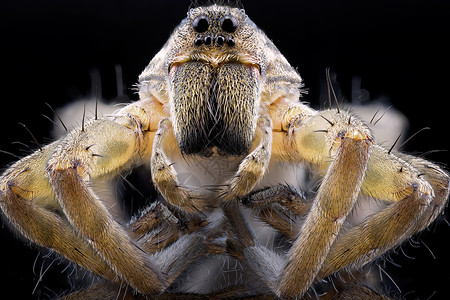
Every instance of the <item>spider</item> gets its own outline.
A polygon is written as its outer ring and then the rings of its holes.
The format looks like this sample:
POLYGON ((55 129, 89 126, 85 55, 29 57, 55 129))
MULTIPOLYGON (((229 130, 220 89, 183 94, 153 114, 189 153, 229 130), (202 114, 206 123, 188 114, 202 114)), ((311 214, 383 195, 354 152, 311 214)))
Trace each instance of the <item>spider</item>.
POLYGON ((104 280, 83 291, 76 292, 66 298, 115 298, 119 292, 131 298, 130 289, 137 294, 158 297, 212 297, 223 298, 250 297, 294 299, 311 297, 311 290, 325 289, 330 298, 384 298, 357 280, 366 265, 431 224, 446 206, 449 190, 449 175, 438 166, 421 158, 395 152, 377 145, 368 126, 355 115, 340 109, 316 111, 299 101, 303 86, 301 77, 266 36, 240 9, 217 5, 193 8, 139 77, 139 100, 104 118, 95 117, 67 135, 13 164, 0 178, 0 206, 5 216, 22 235, 37 245, 51 249, 104 280), (95 184, 146 162, 150 162, 151 178, 161 197, 126 223, 114 217, 96 189, 95 184), (240 265, 233 269, 235 277, 221 282, 204 277, 198 282, 199 273, 208 265, 210 272, 223 262, 240 265), (365 216, 356 224, 350 220, 363 202, 382 202, 381 210, 365 216), (281 234, 280 242, 271 244, 262 241, 270 232, 267 225, 281 234), (295 186, 299 182, 309 182, 308 177, 321 183, 314 194, 307 193, 308 186, 295 186), (331 288, 321 280, 334 274, 340 274, 331 288))

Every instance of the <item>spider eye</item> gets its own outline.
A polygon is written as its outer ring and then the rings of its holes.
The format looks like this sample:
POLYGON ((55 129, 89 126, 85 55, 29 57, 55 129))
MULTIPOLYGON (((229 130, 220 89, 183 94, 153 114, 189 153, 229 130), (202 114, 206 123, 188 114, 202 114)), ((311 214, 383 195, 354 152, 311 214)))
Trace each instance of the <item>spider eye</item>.
POLYGON ((222 17, 221 25, 222 29, 222 30, 228 33, 233 33, 237 28, 237 21, 233 16, 229 15, 222 17))
POLYGON ((235 45, 235 41, 234 41, 233 37, 229 37, 227 40, 227 42, 226 42, 228 46, 233 47, 235 45))
POLYGON ((195 31, 199 33, 202 33, 207 31, 209 27, 209 19, 208 17, 204 15, 200 15, 193 20, 192 25, 195 31))
POLYGON ((212 37, 210 36, 205 36, 204 39, 204 44, 208 46, 211 45, 212 41, 212 37))
POLYGON ((219 36, 216 38, 216 42, 218 46, 220 46, 224 45, 225 41, 225 37, 221 36, 219 36))

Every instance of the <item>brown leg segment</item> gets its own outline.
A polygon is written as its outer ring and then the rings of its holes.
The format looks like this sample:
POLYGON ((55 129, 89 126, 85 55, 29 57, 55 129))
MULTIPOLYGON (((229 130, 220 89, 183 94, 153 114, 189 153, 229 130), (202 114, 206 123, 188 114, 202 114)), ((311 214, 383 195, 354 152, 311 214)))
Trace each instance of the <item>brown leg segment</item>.
MULTIPOLYGON (((403 198, 393 203, 385 209, 371 217, 361 224, 345 232, 333 246, 318 277, 322 278, 337 271, 342 268, 348 266, 359 267, 388 251, 414 234, 426 228, 443 210, 447 201, 448 195, 449 178, 447 174, 435 165, 418 158, 402 155, 410 161, 409 165, 400 159, 391 157, 392 163, 399 162, 404 165, 395 171, 398 177, 408 174, 404 179, 406 183, 397 185, 406 187, 399 193, 403 198)), ((375 147, 373 159, 377 160, 385 150, 375 147)), ((392 182, 379 183, 387 187, 383 190, 388 190, 392 182)), ((387 159, 382 163, 386 163, 387 159)))
POLYGON ((97 254, 95 249, 74 230, 66 220, 56 213, 58 206, 48 180, 45 175, 45 164, 59 143, 53 143, 16 163, 0 177, 0 206, 4 214, 19 232, 32 242, 40 246, 55 250, 64 257, 74 262, 96 274, 111 281, 119 280, 107 263, 97 254))
POLYGON ((316 276, 347 215, 352 208, 358 196, 368 162, 372 141, 368 136, 354 128, 349 128, 340 138, 340 145, 333 161, 329 167, 310 211, 297 239, 290 250, 288 262, 281 276, 277 290, 277 294, 283 298, 289 299, 296 298, 304 294, 311 284, 316 276))
POLYGON ((15 194, 13 191, 18 186, 13 186, 5 190, 0 193, 1 203, 1 207, 11 221, 20 232, 31 241, 41 246, 56 250, 60 254, 69 260, 74 261, 81 266, 102 277, 111 281, 117 281, 116 275, 89 244, 78 236, 69 225, 53 212, 39 206, 34 203, 15 194))
POLYGON ((74 228, 96 248, 99 253, 121 277, 131 285, 142 293, 147 294, 158 293, 164 289, 165 285, 163 276, 157 271, 157 267, 150 261, 147 254, 132 242, 121 226, 115 221, 111 217, 106 209, 82 180, 79 175, 76 168, 60 170, 50 170, 49 173, 51 183, 65 214, 74 228))

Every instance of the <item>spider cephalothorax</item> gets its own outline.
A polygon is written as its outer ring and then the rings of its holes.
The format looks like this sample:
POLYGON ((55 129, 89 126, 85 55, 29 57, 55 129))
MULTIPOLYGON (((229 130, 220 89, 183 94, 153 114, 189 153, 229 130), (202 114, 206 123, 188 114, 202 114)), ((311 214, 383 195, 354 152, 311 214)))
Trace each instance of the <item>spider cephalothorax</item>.
POLYGON ((353 281, 348 286, 336 284, 327 290, 329 297, 368 298, 383 298, 357 280, 364 266, 433 222, 446 205, 449 191, 449 176, 440 167, 423 159, 387 150, 376 144, 367 124, 354 115, 339 109, 316 111, 299 101, 302 82, 298 74, 261 30, 239 9, 216 5, 192 9, 139 77, 139 100, 104 118, 95 118, 67 135, 12 165, 0 178, 0 206, 6 217, 30 241, 53 250, 105 280, 66 298, 116 298, 122 286, 130 286, 138 294, 164 298, 177 296, 231 298, 247 296, 276 297, 284 299, 308 298, 308 289, 321 286, 320 280, 338 272, 342 281, 353 281), (149 161, 153 183, 162 197, 126 224, 114 218, 95 189, 95 183, 149 161), (231 261, 240 266, 233 280, 219 281, 216 276, 200 276, 199 268, 206 268, 208 274, 225 271, 218 265, 231 261), (363 215, 357 223, 348 216, 361 214, 356 202, 383 202, 378 211, 363 215), (309 169, 312 179, 320 183, 314 193, 302 193, 304 181, 296 177, 309 169), (260 242, 268 232, 276 232, 283 247, 260 242), (183 181, 182 174, 196 174, 196 181, 183 181))

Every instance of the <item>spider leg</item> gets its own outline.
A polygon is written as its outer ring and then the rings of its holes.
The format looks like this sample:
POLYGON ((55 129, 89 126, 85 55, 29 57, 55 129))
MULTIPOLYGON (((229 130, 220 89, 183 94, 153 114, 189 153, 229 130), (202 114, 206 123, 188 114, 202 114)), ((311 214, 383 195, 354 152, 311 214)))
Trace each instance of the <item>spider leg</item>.
POLYGON ((332 299, 335 300, 358 299, 362 299, 383 300, 392 300, 391 298, 381 295, 375 291, 361 284, 356 283, 348 284, 340 290, 338 292, 332 299))
MULTIPOLYGON (((184 267, 191 262, 192 255, 187 255, 178 261, 171 261, 171 266, 161 266, 154 262, 149 254, 143 251, 132 239, 123 225, 114 219, 90 186, 91 181, 112 176, 125 169, 139 163, 150 156, 157 123, 165 115, 161 103, 151 98, 135 102, 106 119, 95 119, 87 123, 83 122, 82 130, 74 130, 62 139, 19 161, 5 172, 0 179, 0 205, 5 214, 22 234, 37 244, 55 250, 65 257, 93 272, 112 281, 123 280, 142 293, 160 293, 168 283, 159 269, 175 276, 179 271, 177 267, 184 267)), ((205 245, 193 235, 185 238, 176 246, 180 249, 192 247, 189 241, 197 245, 205 245)), ((168 252, 160 254, 176 259, 168 252)))
MULTIPOLYGON (((178 222, 178 220, 172 212, 165 205, 158 201, 151 204, 138 214, 140 216, 135 217, 131 220, 129 225, 130 233, 134 235, 135 239, 139 239, 148 232, 157 228, 164 223, 168 223, 172 225, 171 227, 175 227, 178 222)), ((147 252, 153 253, 155 251, 150 251, 146 249, 147 252)))
POLYGON ((127 287, 118 284, 114 284, 110 282, 106 281, 107 282, 100 282, 92 285, 84 289, 76 291, 58 298, 58 300, 77 300, 81 299, 88 300, 95 300, 99 299, 108 300, 120 299, 127 300, 141 299, 141 297, 134 297, 127 287))
POLYGON ((161 271, 165 275, 166 281, 168 286, 188 267, 197 259, 205 255, 205 236, 201 233, 193 233, 191 234, 187 234, 179 237, 177 241, 164 249, 152 255, 153 261, 155 261, 161 271))
POLYGON ((74 131, 59 144, 54 153, 48 162, 47 171, 51 185, 60 204, 71 225, 91 244, 118 275, 142 293, 157 293, 164 289, 165 280, 155 264, 149 259, 147 254, 133 242, 120 224, 114 220, 104 205, 88 185, 89 179, 112 173, 133 163, 135 155, 139 153, 137 140, 139 136, 133 130, 121 124, 107 120, 96 120, 87 124, 83 131, 74 131), (128 268, 132 265, 133 269, 128 268))
POLYGON ((437 165, 423 159, 403 154, 400 157, 406 161, 409 161, 411 165, 419 171, 419 177, 422 176, 431 184, 434 192, 434 196, 426 210, 413 226, 410 229, 411 234, 422 231, 428 226, 441 214, 446 207, 450 189, 450 179, 449 174, 444 171, 439 167, 437 165))
POLYGON ((158 201, 153 203, 142 212, 138 218, 135 217, 130 223, 128 228, 129 230, 129 234, 134 237, 135 240, 141 243, 143 249, 148 253, 154 253, 159 251, 170 245, 177 240, 183 227, 182 221, 173 214, 167 207, 167 206, 158 201))
POLYGON ((182 236, 192 233, 208 225, 208 221, 198 215, 184 216, 181 210, 174 208, 170 209, 169 207, 158 201, 153 203, 141 213, 141 215, 129 224, 129 229, 130 235, 134 237, 134 240, 141 242, 141 247, 148 253, 155 253, 169 246, 178 240, 182 236))
MULTIPOLYGON (((103 171, 102 167, 114 164, 121 166, 128 164, 136 153, 135 149, 131 149, 135 143, 135 133, 125 126, 112 122, 98 120, 87 125, 84 132, 75 132, 56 149, 55 153, 49 161, 47 169, 51 185, 62 208, 70 223, 98 252, 117 274, 133 287, 143 294, 158 294, 171 284, 187 266, 191 264, 195 259, 204 254, 205 238, 203 234, 195 233, 181 235, 173 236, 167 247, 150 255, 141 246, 135 242, 124 227, 111 217, 108 211, 89 186, 87 182, 90 177, 98 177, 103 171), (116 135, 115 139, 100 137, 106 132, 112 132, 116 135), (88 150, 94 149, 99 155, 93 155, 88 150), (87 147, 94 141, 98 142, 92 147, 87 147)), ((144 246, 151 245, 160 236, 150 235, 140 239, 144 246)), ((202 221, 192 216, 191 223, 202 221)))
POLYGON ((375 190, 369 190, 363 186, 363 192, 375 198, 382 199, 388 198, 392 204, 383 210, 367 218, 363 223, 348 230, 337 240, 330 251, 318 276, 320 279, 342 268, 350 265, 354 267, 362 266, 405 240, 414 234, 426 228, 444 209, 449 193, 449 176, 437 166, 422 159, 404 155, 400 155, 408 159, 409 163, 397 157, 380 147, 375 147, 369 165, 366 176, 366 181, 376 180, 383 188, 375 190), (380 174, 381 168, 389 170, 390 174, 380 174))
POLYGON ((57 145, 56 142, 45 147, 40 151, 25 158, 13 165, 0 179, 1 184, 0 197, 0 206, 3 212, 20 233, 35 244, 55 250, 66 258, 77 263, 83 267, 98 275, 111 281, 118 281, 117 277, 106 262, 101 259, 94 248, 81 237, 71 227, 60 215, 54 212, 54 196, 51 191, 49 182, 45 175, 45 164, 57 145))
MULTIPOLYGON (((328 179, 333 171, 333 164, 343 156, 338 153, 331 164, 326 159, 332 154, 336 138, 348 134, 358 137, 358 130, 363 130, 365 124, 344 112, 334 114, 330 111, 311 113, 301 105, 290 106, 280 100, 283 113, 273 109, 274 122, 281 121, 281 133, 275 132, 274 139, 284 139, 284 148, 280 147, 276 150, 284 153, 289 161, 306 162, 314 165, 320 170, 327 170, 312 208, 290 253, 291 259, 296 257, 290 272, 288 264, 281 279, 279 293, 287 297, 294 297, 303 291, 291 292, 302 277, 294 271, 301 272, 303 265, 295 262, 304 258, 295 253, 312 253, 313 259, 321 261, 315 275, 311 271, 310 280, 322 278, 347 266, 356 267, 362 266, 400 243, 413 234, 427 227, 442 211, 446 204, 449 191, 449 176, 437 166, 422 159, 401 154, 397 156, 377 145, 367 149, 367 168, 355 168, 354 165, 366 151, 355 151, 349 155, 349 164, 336 179, 341 179, 334 183, 328 179), (303 239, 320 240, 321 234, 308 227, 312 224, 309 219, 316 221, 318 229, 330 222, 313 217, 316 209, 322 208, 324 212, 332 213, 338 208, 349 203, 345 197, 338 197, 327 206, 317 200, 320 196, 321 190, 325 188, 336 189, 332 194, 340 195, 339 189, 352 183, 361 187, 354 191, 392 204, 380 212, 371 216, 360 224, 343 232, 336 231, 332 234, 339 233, 339 237, 330 247, 320 248, 308 248, 298 243, 303 239), (292 279, 292 284, 283 286, 284 279, 292 279), (352 179, 346 178, 357 172, 361 173, 352 179), (302 237, 302 232, 310 232, 309 237, 302 237), (351 127, 357 129, 352 134, 351 127), (327 252, 318 251, 327 248, 327 252), (288 293, 283 294, 283 288, 288 293)), ((339 151, 343 150, 344 144, 340 143, 339 151)), ((342 210, 348 212, 350 208, 342 210)), ((305 270, 312 269, 308 266, 305 270)))
POLYGON ((304 294, 314 280, 322 265, 342 225, 357 199, 368 163, 370 151, 373 143, 369 130, 360 122, 354 121, 350 122, 348 116, 330 111, 326 111, 308 118, 298 125, 303 128, 292 133, 292 138, 300 150, 303 146, 308 149, 298 155, 305 155, 308 160, 321 159, 313 157, 318 155, 334 157, 326 172, 320 187, 298 236, 288 254, 288 261, 278 282, 277 294, 284 298, 294 298, 304 294), (326 132, 317 132, 317 125, 323 129, 324 124, 326 132), (324 119, 328 124, 322 123, 324 119))
POLYGON ((16 163, 5 172, 0 179, 1 207, 5 214, 22 234, 36 244, 55 250, 60 254, 98 275, 112 281, 129 280, 133 286, 147 292, 163 290, 163 276, 150 268, 145 254, 134 245, 118 223, 114 220, 87 183, 91 179, 115 174, 148 156, 148 145, 152 145, 155 125, 150 115, 157 119, 163 114, 160 103, 146 98, 122 109, 117 113, 107 119, 95 119, 85 125, 83 120, 82 130, 74 130, 64 138, 49 145, 16 163), (126 263, 132 263, 137 267, 141 267, 143 273, 138 275, 144 277, 142 283, 128 272, 126 263), (131 255, 131 261, 120 259, 131 255), (152 278, 156 281, 149 284, 147 278, 152 278))
POLYGON ((225 254, 225 248, 221 241, 226 230, 226 221, 211 222, 211 219, 205 218, 202 214, 194 215, 190 215, 175 207, 169 205, 165 205, 161 202, 154 202, 147 208, 136 218, 130 222, 128 229, 132 237, 139 242, 141 247, 147 253, 153 254, 153 257, 166 277, 168 285, 174 281, 194 260, 206 254, 225 254))
POLYGON ((176 173, 165 153, 166 150, 173 147, 166 145, 175 142, 170 140, 173 136, 173 129, 171 123, 167 118, 160 121, 154 140, 151 161, 151 165, 152 181, 167 202, 182 209, 187 212, 193 214, 201 212, 208 206, 208 202, 182 186, 178 183, 176 173))
POLYGON ((294 240, 297 236, 299 232, 299 228, 296 224, 296 216, 305 217, 311 207, 312 202, 307 202, 303 195, 286 185, 281 184, 276 186, 271 187, 250 193, 250 194, 242 199, 242 203, 252 209, 261 220, 283 233, 289 240, 294 240))
POLYGON ((269 164, 271 154, 272 138, 272 121, 267 117, 262 116, 258 120, 255 136, 257 146, 243 159, 239 166, 238 170, 231 180, 226 184, 227 190, 225 193, 224 200, 230 200, 248 194, 262 178, 269 164))
POLYGON ((275 291, 278 277, 281 273, 285 263, 285 258, 261 245, 257 239, 254 232, 247 219, 243 216, 237 201, 229 201, 224 203, 223 208, 224 213, 230 224, 230 229, 232 232, 227 242, 228 246, 228 253, 234 256, 244 264, 250 267, 266 284, 272 291, 275 291))
POLYGON ((242 252, 246 262, 266 283, 278 295, 283 298, 296 298, 302 296, 313 282, 323 263, 348 214, 356 201, 360 191, 373 142, 369 131, 362 122, 355 120, 349 122, 348 115, 338 114, 332 111, 326 111, 319 114, 306 114, 294 122, 290 122, 287 137, 290 139, 283 144, 289 146, 295 145, 285 149, 286 156, 291 155, 290 159, 302 160, 319 165, 326 173, 316 197, 300 231, 286 259, 259 244, 250 228, 237 209, 233 206, 224 205, 225 214, 229 220, 236 236, 242 247, 242 252))

